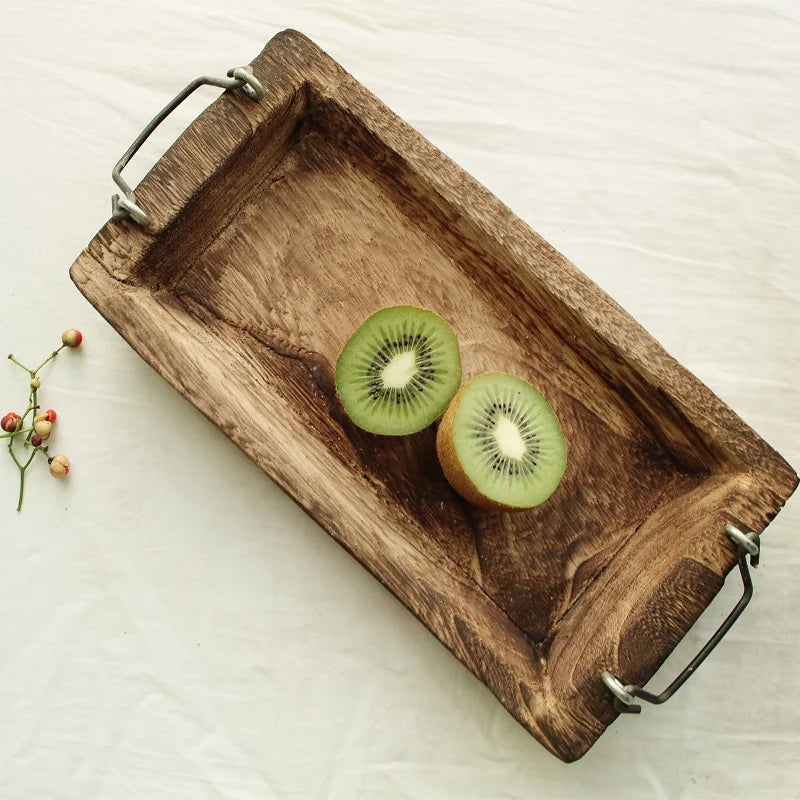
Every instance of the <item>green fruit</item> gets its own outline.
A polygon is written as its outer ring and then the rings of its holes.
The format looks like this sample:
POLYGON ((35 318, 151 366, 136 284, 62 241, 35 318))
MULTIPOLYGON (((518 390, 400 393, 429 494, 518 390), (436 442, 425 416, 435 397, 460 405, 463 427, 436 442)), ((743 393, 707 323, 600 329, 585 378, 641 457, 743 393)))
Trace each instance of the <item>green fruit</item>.
POLYGON ((555 491, 566 469, 566 443, 555 413, 540 391, 519 377, 503 373, 487 373, 474 378, 459 391, 441 422, 437 435, 437 452, 447 479, 460 494, 476 505, 497 510, 520 510, 541 504, 555 491))
POLYGON ((388 435, 403 435, 417 432, 432 424, 444 411, 461 383, 461 359, 457 340, 453 331, 446 321, 436 313, 412 306, 395 306, 380 310, 365 320, 346 343, 337 361, 335 375, 336 388, 345 411, 355 424, 372 433, 388 435))

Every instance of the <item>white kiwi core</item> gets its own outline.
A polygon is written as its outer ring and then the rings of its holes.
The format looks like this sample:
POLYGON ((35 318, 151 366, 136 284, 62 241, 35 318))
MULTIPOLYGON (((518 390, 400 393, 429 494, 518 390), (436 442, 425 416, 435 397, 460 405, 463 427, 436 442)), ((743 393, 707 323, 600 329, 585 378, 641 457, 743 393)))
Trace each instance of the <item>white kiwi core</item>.
POLYGON ((416 361, 416 357, 414 351, 406 351, 395 354, 386 366, 382 370, 381 377, 384 387, 389 388, 401 389, 408 385, 417 372, 416 361))
POLYGON ((526 450, 526 446, 517 426, 507 416, 499 416, 498 420, 495 427, 494 434, 496 441, 501 453, 505 456, 511 458, 518 459, 522 457, 526 450))

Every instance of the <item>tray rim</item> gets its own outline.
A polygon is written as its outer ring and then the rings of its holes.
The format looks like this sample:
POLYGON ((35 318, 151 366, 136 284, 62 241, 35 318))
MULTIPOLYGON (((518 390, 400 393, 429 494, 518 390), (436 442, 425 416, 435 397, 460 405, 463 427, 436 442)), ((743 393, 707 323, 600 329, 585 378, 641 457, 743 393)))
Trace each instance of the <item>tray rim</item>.
MULTIPOLYGON (((715 489, 721 503, 727 502, 734 513, 753 519, 753 511, 729 498, 749 491, 763 504, 757 518, 764 528, 796 486, 797 477, 782 458, 698 380, 664 351, 659 344, 608 296, 551 247, 483 187, 381 103, 312 42, 295 31, 284 31, 272 39, 253 66, 268 88, 277 76, 269 68, 275 66, 287 92, 304 91, 305 82, 296 76, 286 81, 293 60, 300 59, 316 68, 314 89, 327 99, 342 105, 395 152, 400 152, 434 189, 490 232, 500 226, 508 236, 503 243, 536 281, 550 290, 650 382, 658 386, 676 405, 702 424, 711 439, 724 439, 735 454, 748 456, 741 469, 723 475, 715 489), (554 273, 544 272, 526 251, 542 253, 555 268, 554 273), (678 394, 674 387, 681 385, 690 391, 678 394), (553 274, 557 274, 560 285, 556 286, 553 274)), ((110 279, 125 287, 126 293, 135 292, 136 276, 130 267, 141 259, 156 237, 174 223, 187 201, 202 188, 209 175, 198 171, 193 182, 183 187, 182 193, 165 194, 158 184, 164 171, 180 168, 186 171, 186 153, 178 140, 136 190, 145 198, 166 198, 154 218, 154 227, 149 233, 133 228, 130 222, 108 222, 74 264, 70 275, 95 306, 99 285, 110 279), (122 250, 117 246, 122 236, 127 246, 122 250)), ((196 132, 215 115, 235 116, 242 123, 228 141, 215 143, 217 167, 233 156, 241 138, 251 134, 253 125, 262 123, 276 113, 277 105, 270 103, 252 119, 253 110, 241 107, 248 101, 224 94, 186 130, 196 132)), ((562 748, 558 735, 531 721, 520 720, 551 750, 566 761, 576 757, 562 748)), ((170 382, 174 382, 120 322, 120 309, 109 315, 97 308, 138 352, 170 382)), ((434 633, 491 688, 519 720, 519 714, 475 666, 469 654, 460 653, 457 641, 447 641, 434 629, 434 633)), ((721 546, 708 557, 726 572, 735 565, 733 556, 721 546)), ((306 508, 339 542, 349 549, 346 536, 332 532, 330 521, 306 508)), ((430 629, 431 625, 408 598, 394 592, 430 629)), ((297 501, 297 494, 287 481, 272 476, 297 501)), ((522 640, 514 642, 523 658, 530 658, 522 640)), ((259 466, 266 470, 242 442, 237 442, 259 466)), ((551 710, 539 707, 536 711, 544 719, 551 710)), ((593 742, 604 728, 592 731, 593 742)), ((372 565, 363 564, 383 581, 372 565)), ((149 286, 144 291, 165 289, 149 286)))

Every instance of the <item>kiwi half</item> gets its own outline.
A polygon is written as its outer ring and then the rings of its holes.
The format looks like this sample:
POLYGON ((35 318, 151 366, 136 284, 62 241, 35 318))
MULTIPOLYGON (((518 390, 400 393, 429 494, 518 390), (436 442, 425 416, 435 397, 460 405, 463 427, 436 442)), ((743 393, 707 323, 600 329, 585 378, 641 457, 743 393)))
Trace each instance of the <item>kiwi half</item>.
POLYGON ((506 373, 489 373, 478 376, 464 385, 452 401, 440 424, 437 436, 437 452, 447 480, 464 498, 476 505, 494 510, 519 510, 534 507, 545 501, 558 486, 566 467, 566 443, 556 415, 541 392, 523 379, 506 373))
POLYGON ((461 357, 456 336, 446 321, 434 312, 412 306, 395 306, 380 310, 365 320, 346 343, 337 361, 335 373, 336 388, 346 413, 358 426, 372 433, 388 435, 402 435, 418 432, 433 423, 445 410, 461 383, 461 357))

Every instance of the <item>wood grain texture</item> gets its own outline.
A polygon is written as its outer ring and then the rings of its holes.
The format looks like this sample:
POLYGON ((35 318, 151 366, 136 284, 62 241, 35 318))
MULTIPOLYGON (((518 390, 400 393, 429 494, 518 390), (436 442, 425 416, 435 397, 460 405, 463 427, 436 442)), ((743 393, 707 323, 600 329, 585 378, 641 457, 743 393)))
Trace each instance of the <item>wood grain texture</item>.
POLYGON ((238 94, 225 94, 195 121, 143 181, 136 194, 155 222, 147 232, 126 221, 107 223, 73 265, 71 275, 83 293, 146 360, 217 425, 413 612, 498 698, 533 735, 561 759, 574 760, 584 754, 615 716, 599 671, 610 668, 628 682, 646 682, 709 603, 736 560, 722 529, 727 521, 761 532, 798 484, 793 470, 733 412, 676 362, 616 304, 477 183, 396 116, 303 35, 288 30, 273 39, 252 66, 270 92, 260 104, 238 94), (332 382, 337 353, 359 321, 382 306, 407 303, 434 309, 450 320, 461 343, 465 380, 485 371, 512 371, 542 389, 561 420, 569 446, 568 471, 555 497, 539 508, 513 514, 492 514, 467 505, 446 483, 436 459, 434 428, 406 438, 372 436, 354 427, 342 412, 332 382))

